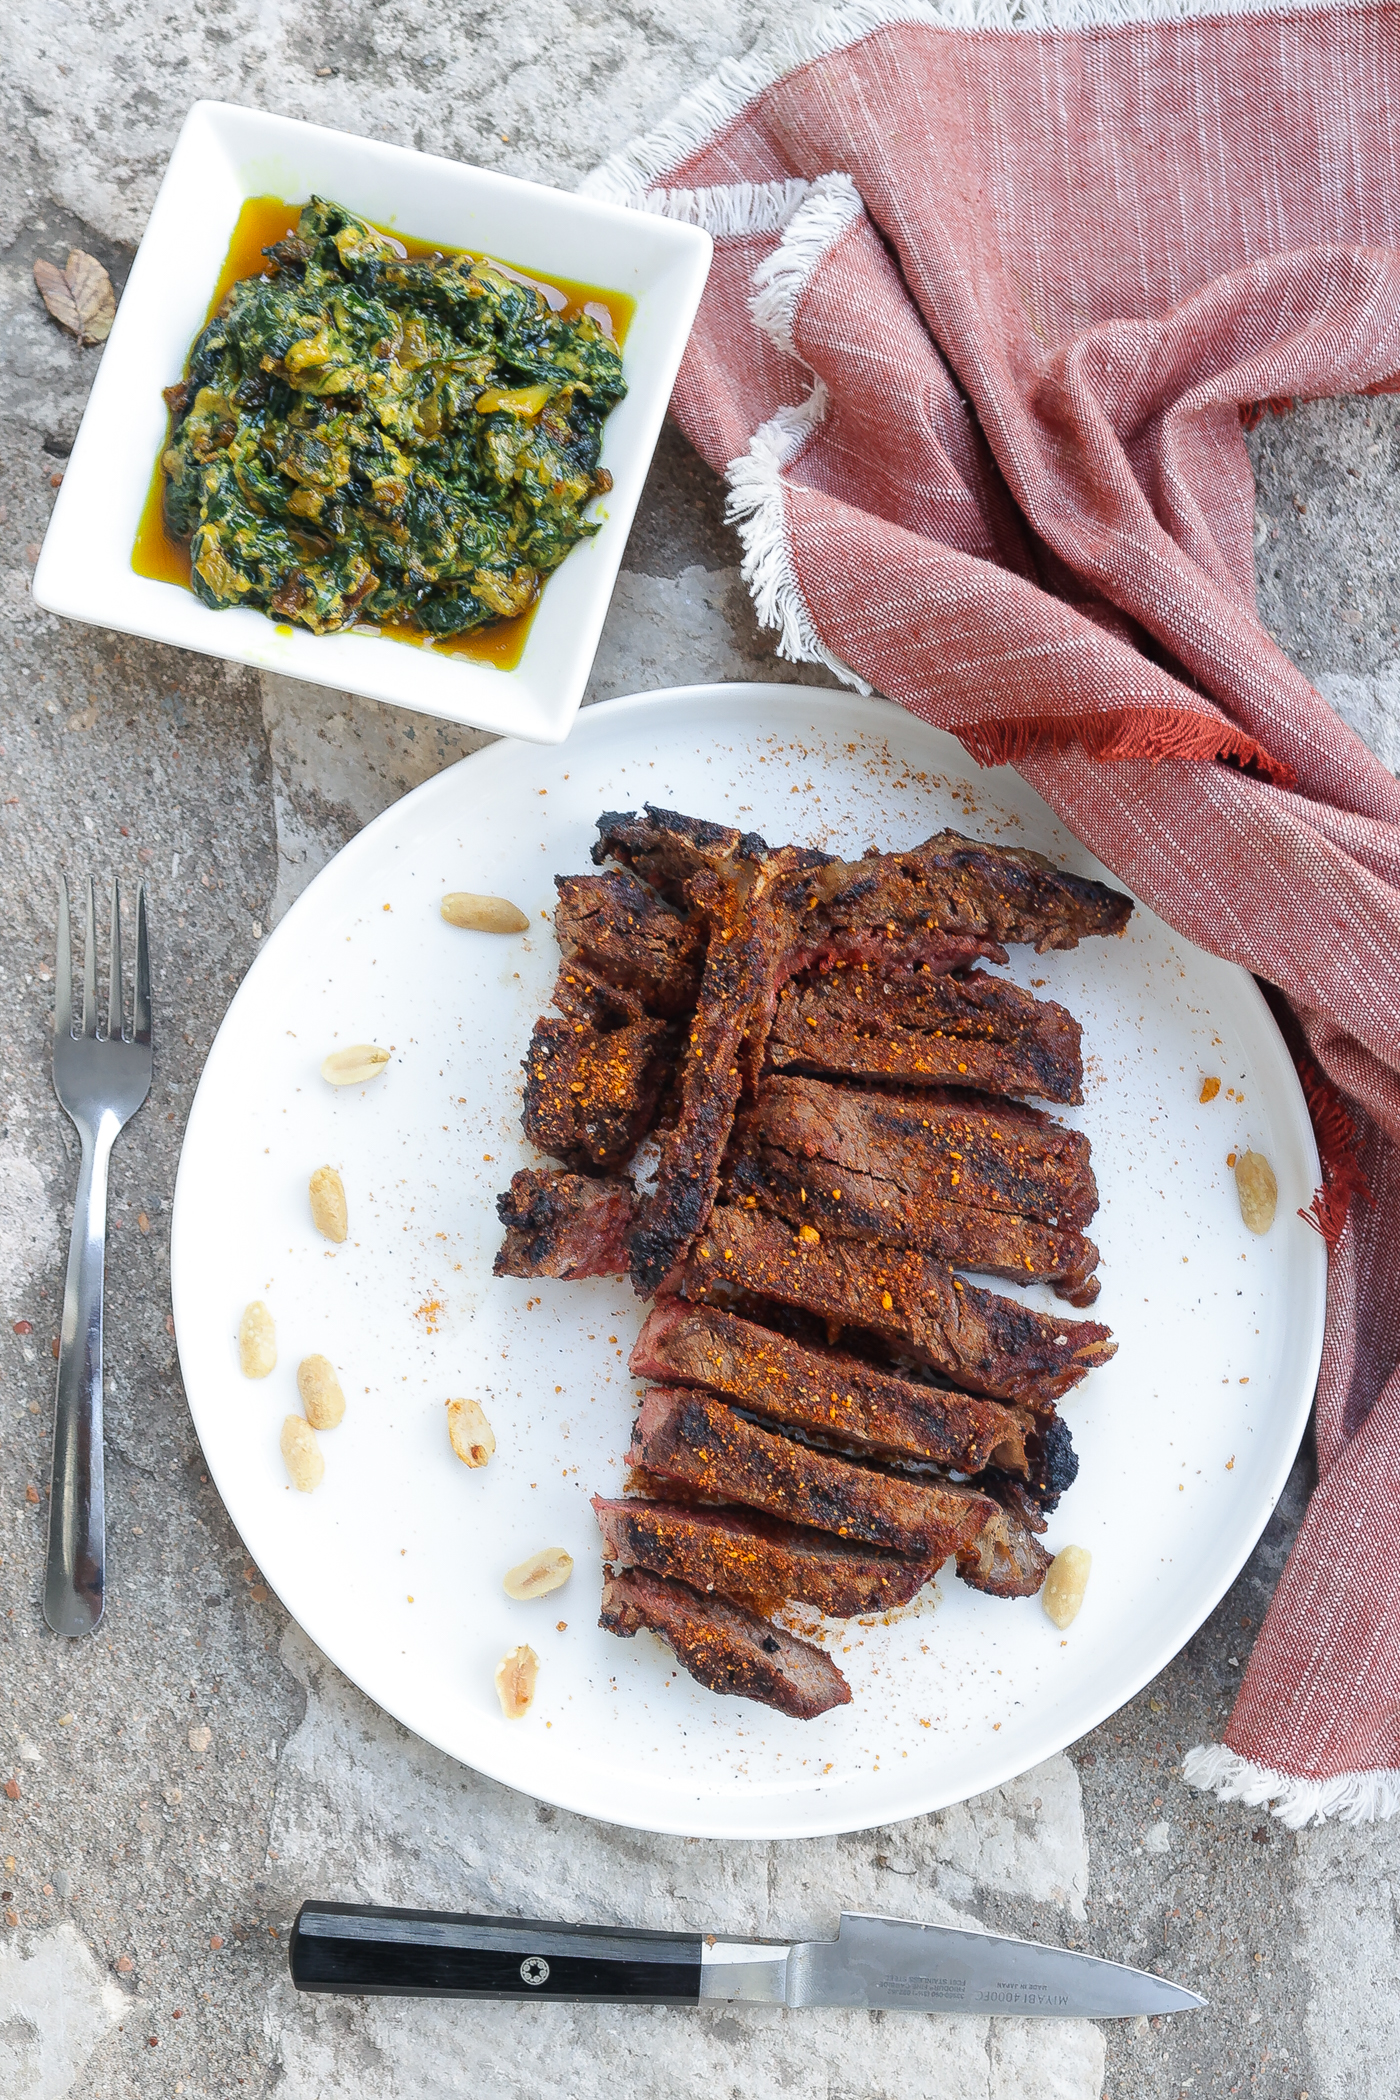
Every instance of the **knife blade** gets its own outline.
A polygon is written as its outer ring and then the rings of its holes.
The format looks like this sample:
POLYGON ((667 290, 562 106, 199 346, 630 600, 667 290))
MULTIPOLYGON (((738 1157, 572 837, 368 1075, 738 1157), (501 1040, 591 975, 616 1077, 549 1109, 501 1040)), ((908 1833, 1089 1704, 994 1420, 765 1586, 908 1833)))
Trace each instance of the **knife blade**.
POLYGON ((1203 2009, 1207 2000, 1156 1975, 1072 1950, 977 1931, 843 1912, 835 1941, 770 1942, 308 1900, 300 1909, 288 1945, 294 1986, 307 1992, 687 2005, 721 2003, 935 2012, 950 2015, 1117 2018, 1203 2009))

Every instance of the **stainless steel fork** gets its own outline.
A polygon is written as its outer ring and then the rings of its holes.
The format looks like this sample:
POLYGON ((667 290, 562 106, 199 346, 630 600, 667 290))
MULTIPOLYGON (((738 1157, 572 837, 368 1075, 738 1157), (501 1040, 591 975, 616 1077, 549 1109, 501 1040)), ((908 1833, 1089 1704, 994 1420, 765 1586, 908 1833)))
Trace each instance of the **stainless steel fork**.
POLYGON ((73 1011, 70 913, 67 880, 60 877, 55 985, 53 1081, 57 1099, 78 1130, 82 1149, 69 1252, 58 1359, 49 1535, 44 1601, 45 1618, 52 1630, 72 1637, 96 1631, 105 1602, 105 1516, 103 1450, 103 1298, 108 1168, 113 1139, 147 1099, 152 1079, 151 991, 145 885, 137 888, 136 957, 130 1031, 124 1030, 119 886, 112 880, 107 1030, 99 1033, 96 957, 96 910, 93 883, 87 885, 82 1015, 76 1028, 73 1011))

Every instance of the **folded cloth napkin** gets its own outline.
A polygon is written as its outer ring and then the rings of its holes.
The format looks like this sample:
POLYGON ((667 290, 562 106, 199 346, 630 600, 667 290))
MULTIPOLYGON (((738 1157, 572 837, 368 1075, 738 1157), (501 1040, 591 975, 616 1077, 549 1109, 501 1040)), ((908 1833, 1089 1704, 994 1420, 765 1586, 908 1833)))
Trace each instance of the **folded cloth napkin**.
POLYGON ((1394 6, 1203 12, 1150 0, 859 0, 721 73, 587 182, 592 193, 704 225, 717 237, 713 272, 672 407, 699 452, 727 477, 758 612, 789 658, 822 662, 956 735, 982 763, 1012 762, 1103 861, 1177 930, 1275 986, 1320 1137, 1326 1179, 1313 1210, 1333 1249, 1317 1423, 1319 1484, 1256 1646, 1224 1742, 1191 1752, 1187 1776, 1227 1798, 1271 1803, 1285 1821, 1394 1813, 1400 1793, 1400 787, 1268 637, 1255 611, 1253 482, 1240 424, 1299 397, 1400 390, 1400 14, 1394 6))

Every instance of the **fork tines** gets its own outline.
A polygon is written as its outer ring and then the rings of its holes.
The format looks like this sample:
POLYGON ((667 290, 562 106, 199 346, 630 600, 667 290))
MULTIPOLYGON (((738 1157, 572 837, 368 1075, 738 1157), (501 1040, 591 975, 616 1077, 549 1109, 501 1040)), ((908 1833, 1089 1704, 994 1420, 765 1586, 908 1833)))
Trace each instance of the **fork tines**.
MULTIPOLYGON (((138 884, 136 907, 136 958, 130 1029, 124 1026, 123 995, 123 963, 119 879, 113 876, 110 887, 110 950, 106 1031, 99 1030, 97 992, 95 887, 90 877, 87 883, 84 944, 82 1017, 76 1034, 94 1040, 119 1040, 149 1045, 151 1041, 151 1001, 149 948, 145 883, 138 884)), ((59 877, 54 1026, 55 1035, 73 1035, 71 928, 67 877, 59 877)))

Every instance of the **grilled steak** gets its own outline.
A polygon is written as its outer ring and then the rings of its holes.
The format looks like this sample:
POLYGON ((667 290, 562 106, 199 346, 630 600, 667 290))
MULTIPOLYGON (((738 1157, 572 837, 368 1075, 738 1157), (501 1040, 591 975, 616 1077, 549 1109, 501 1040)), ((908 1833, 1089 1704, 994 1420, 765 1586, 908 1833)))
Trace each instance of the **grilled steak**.
POLYGON ((999 1507, 996 1517, 982 1529, 973 1547, 957 1555, 957 1574, 973 1588, 1003 1598, 1026 1597, 1038 1594, 1053 1559, 1019 1515, 1011 1508, 999 1507))
POLYGON ((1124 928, 1132 902, 1104 886, 1062 874, 1040 856, 943 833, 911 851, 853 862, 652 807, 600 819, 594 877, 558 877, 556 1015, 538 1021, 525 1065, 525 1134, 570 1170, 520 1172, 497 1206, 506 1230, 496 1275, 575 1277, 628 1273, 639 1296, 663 1291, 632 1352, 633 1371, 653 1379, 633 1432, 629 1499, 594 1502, 610 1561, 600 1624, 625 1637, 650 1627, 698 1681, 808 1719, 851 1697, 831 1658, 755 1614, 787 1598, 839 1616, 902 1605, 949 1556, 965 1581, 998 1596, 1033 1595, 1050 1563, 1035 1534, 1078 1464, 1054 1401, 1114 1350, 1106 1328, 1050 1319, 950 1275, 947 1262, 1054 1285, 1077 1305, 1097 1295, 1096 1251, 1082 1233, 1098 1205, 1086 1139, 1010 1096, 1082 1100, 1080 1030, 1068 1012, 971 966, 1016 941, 1053 949, 1124 928), (657 1122, 665 1124, 651 1188, 614 1176, 657 1122))
POLYGON ((748 1422, 712 1395, 683 1388, 655 1387, 648 1391, 635 1426, 627 1463, 655 1479, 677 1482, 695 1494, 756 1508, 783 1519, 882 1547, 935 1568, 954 1554, 960 1575, 973 1586, 1004 1597, 1036 1593, 1050 1561, 1019 1519, 993 1498, 952 1482, 892 1474, 816 1450, 748 1422))
POLYGON ((831 954, 874 935, 879 952, 897 960, 917 960, 920 941, 932 930, 986 942, 991 953, 1003 942, 1034 943, 1038 951, 1073 947, 1085 936, 1121 933, 1132 911, 1132 900, 1104 885, 1067 874, 1039 854, 1023 849, 990 846, 950 831, 936 835, 911 851, 873 855, 854 863, 829 862, 807 881, 800 904, 804 923, 815 943, 828 935, 831 954))
POLYGON ((999 1101, 949 1088, 904 1092, 849 1089, 808 1079, 775 1078, 767 1082, 745 1126, 762 1131, 766 1141, 796 1148, 817 1167, 848 1167, 879 1181, 898 1181, 939 1201, 1003 1211, 1064 1228, 1084 1228, 1099 1207, 1087 1137, 1024 1103, 999 1101))
MULTIPOLYGON (((948 833, 910 854, 845 865, 801 847, 769 848, 759 836, 648 807, 644 816, 605 814, 594 858, 618 858, 706 922, 706 959, 686 1056, 680 1072, 676 1127, 664 1144, 654 1193, 644 1205, 631 1241, 631 1275, 639 1296, 651 1295, 703 1223, 717 1193, 719 1164, 742 1088, 756 1086, 781 985, 788 975, 819 957, 867 959, 871 946, 905 960, 959 968, 979 952, 1006 959, 999 938, 1038 939, 1041 945, 1073 945, 1081 932, 1121 927, 1131 905, 1103 887, 1060 876, 1037 856, 980 847, 948 833)), ((1041 1217, 1035 1205, 1011 1204, 1004 1186, 997 1206, 1041 1217)), ((1003 1145, 999 1157, 1004 1183, 1014 1158, 1003 1145)), ((1067 1176, 1056 1206, 1070 1200, 1067 1176)))
POLYGON ((1096 1323, 1058 1319, 954 1277, 943 1264, 918 1251, 838 1239, 807 1224, 804 1235, 764 1211, 730 1206, 714 1211, 706 1231, 697 1237, 683 1270, 667 1285, 694 1302, 759 1301, 805 1310, 839 1328, 849 1327, 871 1335, 892 1354, 919 1363, 963 1389, 1025 1404, 1041 1412, 1117 1351, 1108 1329, 1096 1323))
POLYGON ((1079 1230, 1098 1207, 1087 1138, 1024 1106, 963 1099, 944 1090, 902 1095, 859 1091, 807 1079, 777 1077, 764 1082, 755 1105, 736 1122, 726 1173, 728 1198, 757 1205, 824 1234, 919 1249, 949 1263, 1027 1281, 1051 1281, 1072 1303, 1087 1304, 1097 1295, 1097 1251, 1079 1230))
POLYGON ((566 966, 579 964, 614 985, 634 994, 649 1014, 671 1018, 690 1010, 697 996, 704 949, 704 927, 667 906, 653 890, 624 869, 613 869, 596 876, 557 876, 556 931, 566 966))
POLYGON ((836 967, 807 985, 790 984, 780 998, 766 1049, 772 1069, 919 1085, 964 1085, 995 1094, 1026 1094, 1073 1104, 1083 1100, 1079 1024, 1058 1004, 1040 1001, 1013 983, 977 971, 965 977, 923 970, 880 974, 867 968, 836 967))
POLYGON ((647 1627, 665 1642, 685 1670, 710 1691, 750 1698, 799 1719, 809 1720, 838 1705, 850 1703, 850 1688, 837 1666, 824 1651, 767 1622, 743 1606, 718 1595, 702 1596, 682 1583, 636 1569, 605 1579, 599 1625, 624 1639, 647 1627))
POLYGON ((595 1179, 567 1173, 531 1169, 516 1173, 509 1190, 497 1198, 497 1212, 508 1232, 492 1268, 496 1276, 574 1279, 623 1273, 626 1266, 626 1236, 635 1211, 635 1192, 630 1181, 595 1179))
POLYGON ((989 1465, 1026 1475, 1025 1437, 1032 1421, 997 1402, 934 1389, 897 1377, 842 1351, 807 1348, 785 1336, 723 1310, 691 1306, 672 1296, 651 1312, 631 1353, 629 1368, 636 1377, 709 1387, 754 1414, 866 1453, 927 1461, 972 1474, 989 1465))
MULTIPOLYGON (((728 879, 767 861, 773 851, 761 836, 647 804, 641 816, 634 812, 605 812, 598 821, 599 837, 591 852, 596 866, 612 858, 635 870, 674 904, 689 905, 689 882, 702 872, 728 879)), ((786 847, 779 850, 789 871, 817 870, 828 865, 831 857, 809 848, 786 847)))
POLYGON ((774 998, 774 888, 793 867, 795 848, 759 859, 737 850, 726 876, 702 870, 688 880, 687 893, 708 927, 705 967, 678 1079, 678 1100, 673 1127, 663 1139, 653 1192, 645 1199, 629 1244, 631 1278, 638 1296, 650 1296, 686 1250, 712 1209, 744 1073, 757 1071, 774 998))
POLYGON ((657 1477, 677 1480, 701 1495, 749 1507, 937 1565, 951 1553, 975 1552, 978 1535, 999 1512, 998 1505, 971 1489, 891 1475, 812 1448, 748 1422, 712 1395, 683 1388, 654 1387, 647 1394, 635 1426, 628 1462, 657 1477))
POLYGON ((770 1609, 783 1599, 804 1603, 828 1615, 840 1617, 891 1610, 910 1601, 931 1574, 930 1566, 753 1513, 638 1499, 611 1500, 595 1497, 592 1506, 602 1531, 607 1561, 674 1577, 703 1592, 717 1591, 759 1609, 770 1609))
MULTIPOLYGON (((997 847, 946 831, 905 852, 869 855, 853 864, 802 848, 801 880, 789 886, 791 909, 803 924, 808 951, 872 961, 879 954, 914 962, 932 935, 959 936, 1004 962, 999 944, 1033 942, 1039 950, 1074 947, 1083 936, 1121 932, 1132 912, 1131 900, 1102 884, 1073 876, 1028 849, 997 847)), ((740 857, 763 859, 770 851, 762 837, 646 805, 644 813, 604 813, 592 857, 599 866, 610 856, 635 869, 673 901, 683 902, 687 881, 702 868, 724 873, 740 857)))
POLYGON ((604 1034, 582 1021, 542 1017, 536 1025, 524 1066, 526 1074, 522 1120, 525 1134, 539 1149, 578 1171, 608 1173, 623 1165, 651 1125, 670 1067, 668 1025, 648 1019, 604 1034))

